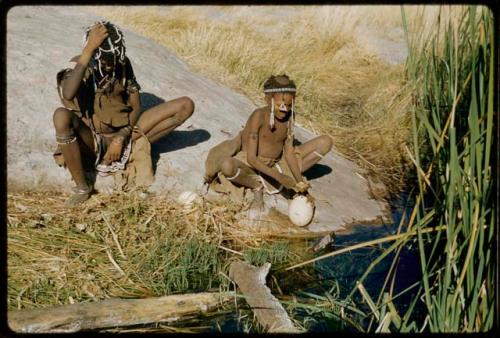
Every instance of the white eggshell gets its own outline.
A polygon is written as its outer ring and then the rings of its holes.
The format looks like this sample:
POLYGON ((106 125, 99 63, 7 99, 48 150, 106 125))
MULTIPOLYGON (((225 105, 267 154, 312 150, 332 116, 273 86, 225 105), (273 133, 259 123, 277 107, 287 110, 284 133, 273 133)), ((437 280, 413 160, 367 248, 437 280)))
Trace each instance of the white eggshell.
POLYGON ((181 204, 185 206, 190 206, 196 200, 198 196, 195 192, 191 191, 185 191, 181 193, 177 199, 177 201, 181 204))
POLYGON ((290 221, 294 224, 298 226, 304 226, 310 223, 313 217, 314 211, 314 206, 312 202, 308 200, 306 196, 299 195, 294 198, 289 204, 288 212, 290 221))

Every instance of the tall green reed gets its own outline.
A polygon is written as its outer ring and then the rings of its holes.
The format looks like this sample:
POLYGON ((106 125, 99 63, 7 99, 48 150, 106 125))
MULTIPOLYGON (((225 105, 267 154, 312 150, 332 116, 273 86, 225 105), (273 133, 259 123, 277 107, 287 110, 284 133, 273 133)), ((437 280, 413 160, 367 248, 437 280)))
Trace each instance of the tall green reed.
MULTIPOLYGON (((393 303, 392 288, 381 290, 373 312, 379 324, 377 330, 388 331, 474 332, 490 330, 493 326, 495 298, 494 290, 496 269, 494 258, 494 218, 496 211, 493 193, 492 163, 494 76, 493 20, 489 9, 469 6, 458 10, 444 20, 441 11, 437 19, 436 29, 425 35, 409 25, 402 8, 403 24, 407 35, 409 54, 406 66, 408 80, 413 88, 413 108, 412 113, 413 153, 419 188, 415 197, 416 203, 407 228, 416 230, 422 277, 414 300, 402 317, 394 305, 383 319, 378 310, 393 303), (421 299, 424 303, 426 314, 422 319, 414 315, 415 306, 421 299), (446 225, 445 231, 425 232, 425 228, 446 225)), ((395 261, 402 247, 408 246, 410 238, 390 246, 382 256, 396 250, 395 261)), ((384 286, 390 280, 395 281, 397 271, 392 265, 384 286)), ((371 303, 370 296, 362 292, 366 302, 371 303)), ((358 284, 367 276, 368 270, 358 284)))
MULTIPOLYGON (((493 194, 494 187, 492 165, 496 153, 492 154, 494 102, 494 44, 493 19, 488 7, 441 7, 433 30, 417 19, 410 25, 402 8, 403 27, 407 38, 409 53, 406 64, 407 84, 413 94, 411 112, 413 153, 405 146, 415 166, 417 185, 410 193, 415 202, 408 221, 403 217, 396 234, 376 242, 395 242, 384 249, 381 255, 370 264, 349 295, 344 299, 342 309, 354 314, 360 304, 352 296, 358 292, 370 313, 370 322, 365 327, 367 315, 356 318, 367 331, 384 332, 476 332, 492 330, 494 323, 496 266, 494 260, 494 244, 496 207, 493 194), (394 295, 401 250, 411 248, 415 243, 417 248, 421 271, 421 280, 394 295), (392 256, 393 260, 377 299, 373 299, 364 286, 367 277, 380 262, 392 256), (414 299, 408 304, 398 304, 395 300, 411 290, 414 299), (345 304, 353 304, 349 309, 345 304)), ((368 241, 286 268, 288 270, 367 245, 368 241)))

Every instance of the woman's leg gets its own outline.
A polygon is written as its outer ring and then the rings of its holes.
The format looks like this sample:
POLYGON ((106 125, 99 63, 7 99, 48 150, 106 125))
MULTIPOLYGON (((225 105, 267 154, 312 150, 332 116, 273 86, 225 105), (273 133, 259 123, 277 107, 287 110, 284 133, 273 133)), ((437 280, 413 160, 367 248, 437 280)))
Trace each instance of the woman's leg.
MULTIPOLYGON (((193 114, 194 110, 194 103, 189 97, 181 97, 161 104, 151 108, 142 113, 136 124, 139 128, 149 139, 150 143, 154 143, 167 135, 172 131, 179 126, 193 114)), ((135 140, 140 137, 140 133, 134 133, 133 140, 135 140)))
POLYGON ((221 172, 228 180, 237 185, 253 189, 253 200, 250 205, 248 217, 250 219, 257 219, 264 210, 263 188, 262 184, 259 180, 255 171, 239 160, 231 157, 228 157, 221 162, 221 172))
POLYGON ((258 175, 253 170, 245 164, 237 159, 229 157, 222 161, 221 166, 221 173, 230 181, 236 185, 254 189, 260 187, 261 183, 256 176, 258 175))
POLYGON ((67 206, 73 206, 82 202, 90 197, 91 188, 86 181, 83 163, 83 156, 95 156, 93 136, 91 131, 74 113, 67 109, 60 107, 55 110, 53 117, 54 126, 56 130, 56 138, 63 155, 65 163, 76 185, 75 192, 82 196, 76 197, 72 196, 66 203, 67 206))
POLYGON ((323 156, 324 156, 331 150, 332 146, 332 141, 330 137, 325 135, 322 135, 311 140, 297 147, 300 152, 302 157, 302 172, 306 171, 321 160, 323 156))

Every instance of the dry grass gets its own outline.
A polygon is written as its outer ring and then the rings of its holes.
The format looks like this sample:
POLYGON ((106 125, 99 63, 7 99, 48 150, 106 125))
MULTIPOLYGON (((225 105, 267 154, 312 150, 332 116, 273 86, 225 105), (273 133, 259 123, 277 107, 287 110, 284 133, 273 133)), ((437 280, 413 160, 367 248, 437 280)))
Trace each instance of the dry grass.
POLYGON ((215 203, 201 200, 190 210, 186 210, 174 200, 159 196, 153 196, 146 201, 133 194, 95 195, 83 206, 69 212, 61 207, 65 197, 50 192, 8 193, 8 309, 41 307, 51 305, 90 301, 111 297, 143 297, 226 288, 229 282, 226 277, 229 263, 235 259, 245 259, 258 263, 262 258, 273 263, 273 268, 278 268, 283 261, 298 261, 304 257, 289 250, 288 243, 265 229, 255 230, 239 225, 235 218, 241 207, 224 201, 215 203))

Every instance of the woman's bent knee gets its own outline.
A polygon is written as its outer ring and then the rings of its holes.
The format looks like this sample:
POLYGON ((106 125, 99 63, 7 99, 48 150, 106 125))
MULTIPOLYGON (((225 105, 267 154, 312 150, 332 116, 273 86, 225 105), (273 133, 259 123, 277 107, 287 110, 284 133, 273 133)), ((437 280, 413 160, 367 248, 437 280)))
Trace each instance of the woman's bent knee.
POLYGON ((73 113, 67 109, 62 107, 59 107, 54 111, 53 118, 54 127, 58 130, 66 130, 72 127, 72 117, 73 113))
POLYGON ((229 177, 235 176, 234 175, 236 171, 236 167, 232 158, 228 157, 229 158, 224 159, 221 164, 221 172, 224 176, 229 177))
POLYGON ((333 145, 332 138, 326 135, 322 135, 319 139, 319 145, 320 151, 324 154, 328 153, 331 149, 333 145))
POLYGON ((186 96, 184 96, 180 98, 179 99, 181 106, 181 114, 184 120, 188 119, 192 114, 193 114, 195 105, 192 99, 186 96))

